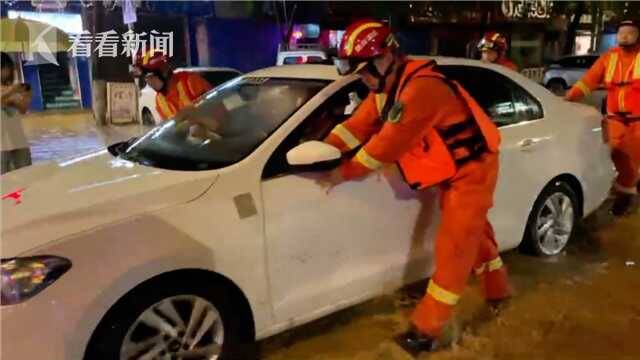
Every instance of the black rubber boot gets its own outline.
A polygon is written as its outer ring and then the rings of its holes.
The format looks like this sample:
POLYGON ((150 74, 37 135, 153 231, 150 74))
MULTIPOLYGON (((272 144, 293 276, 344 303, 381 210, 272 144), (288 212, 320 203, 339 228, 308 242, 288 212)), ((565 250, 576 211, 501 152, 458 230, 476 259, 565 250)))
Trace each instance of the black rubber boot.
POLYGON ((417 357, 420 353, 425 352, 433 352, 436 348, 436 339, 426 335, 420 334, 416 329, 412 328, 407 331, 395 337, 394 340, 398 345, 414 357, 417 357))
POLYGON ((489 309, 491 313, 495 316, 499 316, 501 312, 502 312, 509 306, 510 298, 505 298, 503 299, 487 300, 486 302, 489 309))
POLYGON ((635 195, 626 193, 618 192, 612 206, 611 213, 615 216, 619 216, 617 217, 623 216, 628 214, 632 206, 635 195))

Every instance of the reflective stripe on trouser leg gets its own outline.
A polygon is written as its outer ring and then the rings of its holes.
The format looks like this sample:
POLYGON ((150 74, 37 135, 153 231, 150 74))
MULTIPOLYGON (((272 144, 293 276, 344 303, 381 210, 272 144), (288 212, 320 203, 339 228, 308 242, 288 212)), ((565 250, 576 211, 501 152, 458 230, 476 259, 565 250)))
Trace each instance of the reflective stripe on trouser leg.
MULTIPOLYGON (((493 195, 496 184, 498 172, 498 155, 490 154, 477 161, 469 163, 459 169, 457 174, 448 182, 447 186, 441 188, 441 201, 442 215, 435 246, 435 272, 432 279, 435 284, 451 293, 461 294, 477 260, 482 242, 488 236, 482 236, 487 230, 487 214, 493 203, 493 195)), ((438 301, 428 293, 417 307, 412 316, 412 322, 420 332, 433 336, 439 336, 444 326, 450 319, 454 306, 438 301)))
POLYGON ((494 232, 490 223, 487 218, 484 228, 476 262, 474 270, 480 281, 482 291, 486 300, 496 300, 510 297, 510 290, 508 282, 506 269, 499 255, 494 232))
POLYGON ((439 336, 443 328, 449 320, 452 314, 453 308, 464 288, 471 272, 478 252, 480 237, 469 235, 482 233, 486 210, 478 209, 478 205, 474 205, 475 200, 482 206, 483 199, 474 199, 473 193, 465 191, 456 195, 456 187, 444 191, 442 198, 442 218, 436 239, 435 250, 435 257, 436 269, 430 282, 426 295, 416 308, 412 316, 412 323, 420 332, 435 337, 439 336), (466 199, 459 203, 458 199, 466 199))

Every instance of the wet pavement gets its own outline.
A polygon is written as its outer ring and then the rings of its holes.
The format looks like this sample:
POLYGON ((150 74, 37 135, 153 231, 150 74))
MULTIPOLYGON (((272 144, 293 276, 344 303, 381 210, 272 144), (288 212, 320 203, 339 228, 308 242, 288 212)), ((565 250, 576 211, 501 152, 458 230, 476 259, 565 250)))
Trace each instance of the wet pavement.
POLYGON ((103 148, 114 143, 126 140, 134 136, 139 136, 150 128, 135 124, 96 126, 91 113, 79 111, 80 112, 37 113, 25 117, 23 122, 25 131, 30 143, 33 163, 37 163, 50 160, 55 160, 83 155, 103 148))
MULTIPOLYGON (((515 250, 502 255, 508 267, 515 295, 507 308, 497 317, 488 312, 480 296, 477 283, 472 281, 463 296, 449 331, 452 344, 449 348, 420 358, 437 360, 446 359, 640 359, 640 211, 636 210, 634 215, 621 219, 613 219, 606 211, 611 204, 605 203, 599 211, 587 218, 567 251, 556 257, 540 258, 523 255, 515 250)), ((421 283, 345 310, 263 341, 261 345, 263 358, 269 360, 293 359, 297 360, 344 359, 366 360, 411 359, 389 339, 406 328, 413 307, 424 292, 425 283, 421 283)), ((69 115, 30 117, 25 125, 32 147, 34 162, 38 162, 83 154, 143 133, 146 129, 136 125, 96 127, 89 113, 69 115)))

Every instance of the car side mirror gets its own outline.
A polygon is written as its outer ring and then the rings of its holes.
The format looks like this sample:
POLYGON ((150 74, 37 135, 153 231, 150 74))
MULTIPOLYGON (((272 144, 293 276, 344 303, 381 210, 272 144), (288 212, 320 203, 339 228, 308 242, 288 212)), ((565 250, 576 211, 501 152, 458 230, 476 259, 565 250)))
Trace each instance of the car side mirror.
POLYGON ((341 153, 339 149, 329 144, 319 141, 308 141, 297 146, 287 152, 286 156, 288 164, 295 170, 300 172, 313 171, 325 171, 334 168, 340 164, 341 160, 341 153))

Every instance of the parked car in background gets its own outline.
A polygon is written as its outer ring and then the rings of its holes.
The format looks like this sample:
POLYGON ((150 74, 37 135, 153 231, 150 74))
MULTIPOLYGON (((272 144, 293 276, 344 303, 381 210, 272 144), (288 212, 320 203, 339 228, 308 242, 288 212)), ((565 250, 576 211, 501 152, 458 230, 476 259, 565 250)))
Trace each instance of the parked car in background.
POLYGON ((317 49, 294 49, 296 50, 280 51, 278 54, 276 65, 305 64, 325 64, 331 61, 326 51, 317 49))
MULTIPOLYGON (((436 190, 416 191, 407 186, 395 165, 390 164, 378 175, 338 185, 329 195, 311 171, 325 171, 340 164, 340 151, 321 141, 335 125, 347 119, 354 92, 362 99, 369 91, 355 75, 340 77, 332 65, 289 65, 257 70, 208 93, 192 112, 158 126, 140 138, 113 145, 106 150, 66 160, 31 166, 2 176, 2 191, 21 193, 20 200, 2 199, 2 307, 2 360, 199 359, 244 359, 256 357, 236 356, 232 350, 379 295, 390 289, 425 278, 433 267, 433 242, 440 216, 436 190), (213 124, 212 130, 196 136, 188 117, 213 124)), ((491 219, 501 251, 523 246, 541 256, 557 255, 565 248, 581 218, 596 209, 607 196, 613 175, 608 149, 601 139, 600 114, 592 107, 564 101, 538 84, 502 66, 467 59, 435 58, 441 72, 461 83, 494 120, 502 135, 499 179, 491 219)))
POLYGON ((564 95, 565 91, 575 84, 594 63, 600 56, 596 54, 591 55, 573 56, 568 56, 560 59, 552 63, 545 72, 543 79, 543 83, 545 87, 557 95, 564 95))
MULTIPOLYGON (((141 121, 145 125, 153 125, 158 124, 161 120, 161 118, 157 111, 155 99, 156 97, 156 91, 149 86, 145 84, 143 88, 140 90, 140 94, 138 107, 141 121)), ((194 72, 199 74, 202 76, 214 87, 238 76, 242 74, 239 71, 231 68, 217 67, 187 67, 183 68, 177 68, 174 72, 194 72)))

